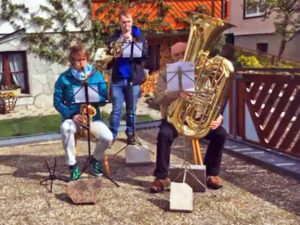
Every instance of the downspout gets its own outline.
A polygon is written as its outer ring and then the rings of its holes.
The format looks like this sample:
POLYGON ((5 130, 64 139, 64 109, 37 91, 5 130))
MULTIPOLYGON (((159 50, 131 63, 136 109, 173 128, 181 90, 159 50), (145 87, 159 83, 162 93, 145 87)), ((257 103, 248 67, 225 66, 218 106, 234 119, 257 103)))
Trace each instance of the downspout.
POLYGON ((221 8, 222 12, 221 10, 221 16, 223 20, 227 19, 224 17, 226 17, 225 13, 226 9, 225 10, 226 4, 226 0, 222 0, 221 3, 221 8))

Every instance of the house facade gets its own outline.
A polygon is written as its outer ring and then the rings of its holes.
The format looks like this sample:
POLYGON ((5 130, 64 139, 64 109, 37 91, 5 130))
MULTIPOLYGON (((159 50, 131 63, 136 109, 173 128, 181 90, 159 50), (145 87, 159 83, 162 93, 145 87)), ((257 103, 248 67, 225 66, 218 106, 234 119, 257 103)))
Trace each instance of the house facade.
MULTIPOLYGON (((273 55, 277 55, 278 54, 281 38, 279 35, 275 34, 275 30, 274 23, 276 15, 273 12, 268 19, 263 19, 263 12, 260 12, 259 7, 251 6, 253 7, 247 7, 244 0, 235 0, 234 4, 230 4, 230 9, 229 22, 237 26, 232 28, 226 31, 233 36, 232 44, 236 46, 245 48, 273 55)), ((296 47, 300 41, 300 36, 298 33, 291 41, 287 43, 283 56, 285 58, 293 60, 300 61, 300 52, 296 47)))
MULTIPOLYGON (((25 106, 29 108, 41 108, 53 106, 53 100, 54 84, 60 73, 68 67, 46 61, 29 52, 28 48, 21 42, 21 37, 27 33, 33 33, 38 31, 33 27, 25 26, 25 33, 17 31, 8 23, 0 23, 0 85, 4 86, 17 85, 21 87, 22 93, 18 98, 17 105, 21 106, 25 106)), ((147 34, 147 39, 149 43, 149 66, 151 71, 155 71, 161 68, 162 66, 171 61, 170 52, 170 46, 177 41, 187 41, 188 35, 188 26, 184 26, 175 19, 178 17, 187 18, 183 11, 194 11, 200 5, 210 10, 212 16, 228 18, 228 0, 178 0, 174 1, 168 0, 164 3, 172 5, 171 14, 164 18, 171 24, 171 29, 160 30, 159 34, 155 33, 151 33, 147 34)), ((29 0, 25 2, 20 0, 13 0, 14 3, 23 3, 29 8, 31 13, 37 11, 40 5, 47 4, 47 0, 43 0, 37 1, 29 0)), ((145 1, 143 7, 146 7, 145 13, 150 13, 154 19, 159 8, 155 7, 156 1, 145 1)), ((92 16, 98 6, 107 1, 91 0, 92 6, 92 16)), ((142 7, 140 3, 135 5, 133 9, 138 13, 142 7)), ((99 22, 105 22, 103 18, 99 18, 99 22)), ((69 31, 78 31, 74 28, 70 28, 69 31)))

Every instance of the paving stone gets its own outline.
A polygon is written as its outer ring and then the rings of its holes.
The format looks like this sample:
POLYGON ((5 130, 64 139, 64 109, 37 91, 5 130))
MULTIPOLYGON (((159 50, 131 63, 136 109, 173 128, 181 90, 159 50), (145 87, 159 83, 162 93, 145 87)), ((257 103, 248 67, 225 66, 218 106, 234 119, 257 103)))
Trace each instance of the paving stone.
POLYGON ((96 203, 96 197, 100 190, 101 184, 101 178, 88 178, 86 179, 81 179, 74 181, 72 181, 68 182, 67 188, 67 192, 72 201, 77 204, 90 203, 96 203))

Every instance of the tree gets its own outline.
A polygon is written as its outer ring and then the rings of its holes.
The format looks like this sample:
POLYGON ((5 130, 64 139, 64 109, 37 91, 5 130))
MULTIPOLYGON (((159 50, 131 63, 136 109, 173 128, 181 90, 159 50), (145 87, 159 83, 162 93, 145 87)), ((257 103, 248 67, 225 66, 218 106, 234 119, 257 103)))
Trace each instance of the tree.
POLYGON ((277 63, 280 63, 283 54, 286 46, 287 42, 291 41, 300 31, 300 0, 259 0, 261 1, 255 0, 247 0, 246 4, 251 5, 257 5, 260 9, 261 12, 264 12, 264 19, 267 19, 272 13, 276 13, 276 17, 274 23, 275 29, 275 33, 279 34, 281 38, 280 46, 279 46, 277 63))
POLYGON ((12 25, 14 29, 25 28, 29 31, 25 37, 21 40, 28 48, 31 52, 48 61, 55 62, 62 64, 66 64, 67 62, 66 51, 70 45, 70 44, 80 40, 88 46, 92 50, 98 48, 102 43, 102 33, 98 22, 91 20, 91 5, 90 0, 47 0, 46 4, 39 6, 39 10, 35 12, 30 12, 29 8, 24 4, 15 4, 10 0, 3 0, 1 4, 1 17, 2 21, 7 21, 12 25), (70 28, 77 30, 74 32, 70 31, 70 28))

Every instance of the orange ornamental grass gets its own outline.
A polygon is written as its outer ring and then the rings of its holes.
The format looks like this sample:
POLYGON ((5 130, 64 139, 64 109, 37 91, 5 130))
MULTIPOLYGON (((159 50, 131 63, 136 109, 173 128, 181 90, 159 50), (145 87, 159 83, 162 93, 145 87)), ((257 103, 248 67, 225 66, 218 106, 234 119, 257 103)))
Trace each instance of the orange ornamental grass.
POLYGON ((146 76, 146 80, 145 81, 141 86, 142 97, 143 96, 147 96, 154 93, 156 86, 158 78, 160 71, 157 71, 153 73, 146 76))

